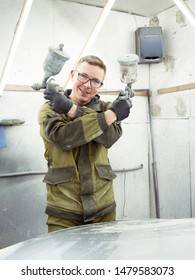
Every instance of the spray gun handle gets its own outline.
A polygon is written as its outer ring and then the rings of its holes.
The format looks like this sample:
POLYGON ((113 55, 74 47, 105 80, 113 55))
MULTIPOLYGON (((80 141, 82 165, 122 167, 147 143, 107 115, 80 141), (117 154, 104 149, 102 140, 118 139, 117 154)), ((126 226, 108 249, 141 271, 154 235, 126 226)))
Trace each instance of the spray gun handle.
POLYGON ((133 84, 129 83, 128 83, 125 89, 126 92, 127 90, 128 94, 129 98, 130 98, 134 97, 134 91, 131 86, 133 84))
POLYGON ((134 95, 134 91, 131 87, 131 84, 127 84, 127 86, 126 86, 124 91, 120 91, 119 94, 119 98, 120 100, 124 100, 132 98, 134 95))

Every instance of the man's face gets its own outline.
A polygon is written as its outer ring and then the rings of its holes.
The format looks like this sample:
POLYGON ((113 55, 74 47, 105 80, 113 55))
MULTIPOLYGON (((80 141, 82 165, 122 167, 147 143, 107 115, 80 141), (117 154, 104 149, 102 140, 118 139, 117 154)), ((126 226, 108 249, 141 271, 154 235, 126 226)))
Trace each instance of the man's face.
POLYGON ((70 98, 78 104, 82 106, 83 105, 87 104, 96 94, 102 85, 101 81, 102 82, 105 74, 103 69, 98 66, 91 65, 86 62, 82 62, 77 69, 77 71, 71 71, 72 81, 73 79, 72 91, 70 95, 70 98), (96 87, 96 83, 99 87, 98 88, 93 86, 94 84, 96 87), (89 78, 93 80, 91 81, 89 80, 88 79, 89 78), (84 80, 88 80, 86 83, 84 80))

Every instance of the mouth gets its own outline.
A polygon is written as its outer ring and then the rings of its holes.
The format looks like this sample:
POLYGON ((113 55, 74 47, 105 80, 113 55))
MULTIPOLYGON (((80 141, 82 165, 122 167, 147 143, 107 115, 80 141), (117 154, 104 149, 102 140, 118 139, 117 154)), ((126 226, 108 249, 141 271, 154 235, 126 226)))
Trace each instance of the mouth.
POLYGON ((86 97, 90 95, 92 93, 90 92, 89 92, 83 89, 79 88, 82 96, 85 97, 86 95, 86 97))

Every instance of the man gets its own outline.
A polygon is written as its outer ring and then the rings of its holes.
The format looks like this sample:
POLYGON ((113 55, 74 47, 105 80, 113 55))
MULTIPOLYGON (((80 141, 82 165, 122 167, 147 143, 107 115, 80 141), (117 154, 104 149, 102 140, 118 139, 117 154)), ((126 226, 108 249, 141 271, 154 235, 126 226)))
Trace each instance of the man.
POLYGON ((47 223, 49 232, 58 230, 64 228, 91 223, 112 221, 116 219, 116 206, 113 189, 113 180, 116 176, 113 172, 108 159, 108 149, 119 139, 122 134, 120 121, 129 116, 131 105, 131 101, 127 98, 122 98, 118 97, 113 103, 101 101, 97 93, 103 84, 106 73, 106 67, 102 60, 95 56, 87 56, 80 59, 75 70, 71 70, 72 84, 72 90, 66 90, 63 95, 50 84, 44 93, 44 98, 48 100, 41 108, 39 112, 40 135, 43 139, 45 147, 45 157, 48 163, 48 171, 44 179, 47 189, 47 206, 45 211, 48 217, 47 223))

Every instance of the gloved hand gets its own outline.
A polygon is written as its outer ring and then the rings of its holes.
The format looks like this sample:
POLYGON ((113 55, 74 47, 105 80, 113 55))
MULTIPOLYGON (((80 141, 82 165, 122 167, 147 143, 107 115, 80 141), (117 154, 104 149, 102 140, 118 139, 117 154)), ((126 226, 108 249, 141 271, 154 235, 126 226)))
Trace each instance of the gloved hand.
POLYGON ((132 103, 130 98, 123 92, 120 92, 120 93, 116 100, 114 101, 109 109, 113 111, 116 115, 117 117, 117 121, 121 121, 128 117, 130 112, 130 108, 132 107, 132 103))
POLYGON ((67 114, 72 107, 73 105, 72 101, 64 95, 61 94, 58 90, 55 85, 53 85, 50 83, 47 87, 45 91, 44 92, 44 98, 47 100, 49 100, 49 104, 53 111, 54 111, 60 114, 67 114))

